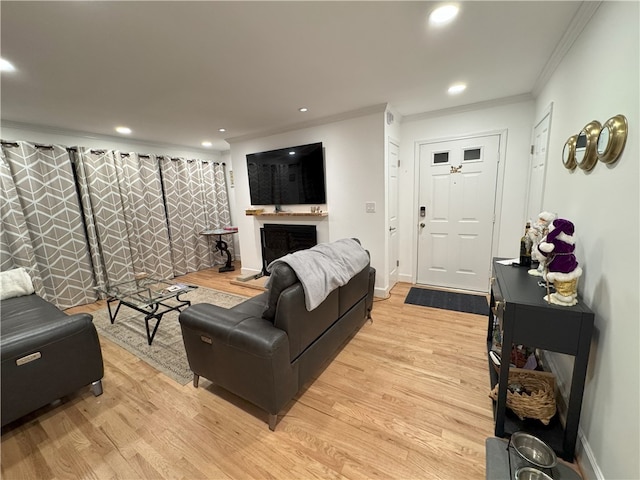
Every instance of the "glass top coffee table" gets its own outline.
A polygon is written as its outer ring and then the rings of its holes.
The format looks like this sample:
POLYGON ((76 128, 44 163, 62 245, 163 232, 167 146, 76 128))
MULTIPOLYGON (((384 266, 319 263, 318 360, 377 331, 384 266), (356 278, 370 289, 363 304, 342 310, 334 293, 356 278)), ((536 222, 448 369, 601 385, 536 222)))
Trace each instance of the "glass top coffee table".
POLYGON ((196 289, 196 286, 168 281, 145 276, 134 280, 108 285, 103 288, 99 287, 95 289, 107 296, 107 306, 111 325, 115 321, 121 306, 124 305, 144 314, 148 344, 151 345, 156 333, 163 315, 172 311, 179 311, 183 308, 191 305, 191 301, 180 299, 181 295, 196 289), (112 302, 119 302, 113 314, 111 306, 112 302), (155 318, 155 324, 151 330, 149 321, 155 318))

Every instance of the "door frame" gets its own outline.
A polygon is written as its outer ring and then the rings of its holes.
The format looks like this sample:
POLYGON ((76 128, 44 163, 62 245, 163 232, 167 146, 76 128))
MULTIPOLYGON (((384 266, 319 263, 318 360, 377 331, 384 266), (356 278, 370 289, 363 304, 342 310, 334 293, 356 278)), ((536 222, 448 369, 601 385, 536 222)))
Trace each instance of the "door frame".
POLYGON ((508 128, 463 134, 414 141, 414 181, 413 204, 412 223, 411 227, 413 260, 412 273, 412 283, 416 284, 417 280, 418 244, 418 221, 414 221, 418 216, 420 184, 420 168, 419 153, 421 145, 442 142, 461 140, 477 137, 493 136, 497 135, 499 139, 499 151, 496 182, 496 190, 494 194, 494 220, 491 235, 491 258, 487 259, 487 291, 489 291, 492 262, 492 258, 497 255, 498 242, 500 231, 500 222, 502 211, 502 204, 506 154, 506 148, 508 137, 508 128))
MULTIPOLYGON (((544 175, 542 183, 541 196, 542 204, 544 199, 548 167, 550 138, 550 134, 552 126, 553 114, 553 101, 540 113, 542 113, 538 120, 535 123, 531 130, 531 140, 530 142, 533 148, 535 148, 535 132, 539 125, 549 116, 548 129, 549 133, 547 137, 547 142, 545 148, 545 166, 544 175)), ((529 220, 535 220, 535 218, 530 219, 528 208, 531 197, 532 165, 536 152, 532 152, 529 157, 529 163, 527 173, 527 193, 524 206, 524 216, 525 222, 529 220)))
MULTIPOLYGON (((391 143, 397 148, 398 154, 398 162, 400 162, 400 142, 394 138, 389 136, 386 143, 386 167, 385 190, 386 203, 385 214, 385 232, 386 254, 386 265, 387 269, 386 276, 386 284, 385 293, 388 294, 398 281, 399 271, 399 266, 396 266, 396 275, 395 282, 391 283, 391 272, 390 265, 392 252, 389 231, 390 225, 388 212, 389 208, 390 198, 389 177, 391 168, 389 151, 391 143)), ((395 201, 397 210, 397 230, 396 235, 400 235, 400 222, 399 218, 400 206, 400 168, 398 163, 397 170, 397 188, 395 201)), ((399 261, 399 253, 400 247, 398 238, 397 243, 398 251, 395 253, 396 257, 396 261, 399 261)))

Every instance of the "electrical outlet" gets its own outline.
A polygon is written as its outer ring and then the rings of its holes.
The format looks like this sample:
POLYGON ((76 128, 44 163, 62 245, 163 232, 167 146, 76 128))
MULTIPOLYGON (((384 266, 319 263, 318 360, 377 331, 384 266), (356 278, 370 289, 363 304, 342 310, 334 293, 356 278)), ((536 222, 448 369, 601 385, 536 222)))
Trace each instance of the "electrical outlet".
POLYGON ((366 209, 366 213, 375 213, 376 211, 376 203, 374 202, 366 202, 365 205, 366 209))

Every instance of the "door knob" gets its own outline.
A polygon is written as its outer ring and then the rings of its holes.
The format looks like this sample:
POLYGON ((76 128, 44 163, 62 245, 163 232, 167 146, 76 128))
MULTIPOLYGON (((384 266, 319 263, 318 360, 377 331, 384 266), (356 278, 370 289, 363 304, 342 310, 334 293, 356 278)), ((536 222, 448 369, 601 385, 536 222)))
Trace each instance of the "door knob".
POLYGON ((425 223, 420 223, 420 227, 423 228, 425 227, 425 223))

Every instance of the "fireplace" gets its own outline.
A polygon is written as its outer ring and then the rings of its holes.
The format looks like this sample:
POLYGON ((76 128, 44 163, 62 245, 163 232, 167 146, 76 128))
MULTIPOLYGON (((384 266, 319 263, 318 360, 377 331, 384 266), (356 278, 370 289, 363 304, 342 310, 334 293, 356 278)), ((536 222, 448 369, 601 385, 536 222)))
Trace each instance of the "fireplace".
POLYGON ((262 252, 263 270, 263 275, 269 275, 266 269, 271 262, 289 253, 309 248, 317 244, 317 234, 315 225, 298 225, 276 224, 264 224, 260 231, 262 252))

